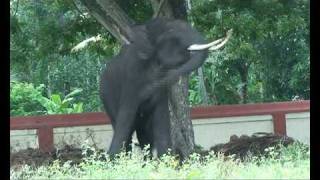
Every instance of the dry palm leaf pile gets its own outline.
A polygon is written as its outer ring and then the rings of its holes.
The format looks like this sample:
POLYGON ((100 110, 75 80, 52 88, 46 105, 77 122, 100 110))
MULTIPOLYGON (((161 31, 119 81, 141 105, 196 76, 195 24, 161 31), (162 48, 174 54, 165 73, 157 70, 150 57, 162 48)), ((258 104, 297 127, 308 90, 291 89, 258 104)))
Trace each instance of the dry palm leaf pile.
POLYGON ((291 144, 295 141, 291 138, 287 136, 279 135, 271 133, 257 132, 259 133, 255 133, 251 136, 243 135, 239 137, 235 135, 232 135, 229 142, 224 144, 219 144, 212 147, 210 149, 217 153, 222 153, 225 155, 233 155, 233 154, 237 157, 243 159, 249 155, 258 156, 262 155, 266 155, 266 149, 272 147, 276 148, 276 149, 280 147, 280 145, 285 146, 285 147, 290 144, 291 144))
MULTIPOLYGON (((249 155, 263 155, 266 153, 265 149, 271 147, 277 148, 281 143, 284 147, 294 142, 292 138, 285 136, 277 135, 270 133, 256 133, 251 136, 243 135, 239 137, 235 135, 232 135, 229 142, 225 144, 219 144, 214 146, 209 149, 212 150, 216 153, 222 153, 225 155, 232 155, 234 154, 241 159, 243 159, 249 155)), ((64 162, 70 160, 74 163, 80 163, 83 157, 82 150, 78 148, 66 145, 65 147, 59 150, 49 153, 44 153, 37 149, 31 149, 31 148, 14 153, 10 153, 10 166, 17 166, 25 164, 36 166, 48 164, 52 162, 53 160, 58 159, 64 162)), ((209 151, 198 150, 195 151, 202 155, 207 155, 209 151)))

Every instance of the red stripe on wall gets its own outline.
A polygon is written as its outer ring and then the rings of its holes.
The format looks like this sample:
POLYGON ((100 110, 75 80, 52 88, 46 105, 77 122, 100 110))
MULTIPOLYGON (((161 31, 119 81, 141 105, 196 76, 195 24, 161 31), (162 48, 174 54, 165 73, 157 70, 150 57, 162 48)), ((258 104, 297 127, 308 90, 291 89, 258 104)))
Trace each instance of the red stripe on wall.
POLYGON ((198 107, 192 108, 191 113, 192 119, 203 118, 223 117, 238 116, 262 115, 268 114, 279 113, 289 113, 309 111, 310 107, 310 101, 294 101, 292 102, 283 102, 267 103, 255 104, 233 105, 223 105, 204 107, 198 107))

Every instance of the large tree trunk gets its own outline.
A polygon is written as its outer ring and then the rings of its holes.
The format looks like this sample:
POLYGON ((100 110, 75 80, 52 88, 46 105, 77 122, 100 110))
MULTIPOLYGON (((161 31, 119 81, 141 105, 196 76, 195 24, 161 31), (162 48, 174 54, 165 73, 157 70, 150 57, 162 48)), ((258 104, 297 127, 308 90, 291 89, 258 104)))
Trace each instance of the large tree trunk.
POLYGON ((194 140, 194 133, 192 124, 190 116, 190 108, 188 102, 188 76, 183 76, 185 77, 180 77, 179 81, 172 86, 170 91, 169 104, 170 115, 171 125, 171 134, 172 146, 173 152, 177 153, 184 158, 186 157, 193 151, 195 143, 194 140))
MULTIPOLYGON (((173 152, 179 153, 182 157, 186 157, 193 151, 194 145, 194 135, 190 115, 190 109, 188 103, 188 76, 179 78, 178 83, 174 84, 170 90, 169 104, 171 125, 171 136, 173 146, 172 148, 173 152)), ((129 44, 132 33, 130 26, 133 22, 118 5, 112 0, 80 0, 88 9, 93 16, 115 37, 122 43, 129 44)), ((172 1, 164 0, 151 0, 152 6, 154 10, 154 17, 158 16, 163 17, 169 17, 186 20, 187 16, 185 0, 176 0, 172 1)))
MULTIPOLYGON (((171 132, 172 148, 173 152, 180 154, 184 158, 186 157, 193 151, 195 143, 194 140, 194 133, 192 124, 190 116, 190 110, 188 102, 188 76, 183 76, 185 77, 180 77, 178 82, 173 85, 170 90, 169 105, 171 125, 171 132)), ((186 2, 183 0, 176 0, 172 1, 164 0, 151 0, 152 4, 155 14, 154 16, 165 17, 169 17, 178 19, 187 20, 187 13, 186 2)))

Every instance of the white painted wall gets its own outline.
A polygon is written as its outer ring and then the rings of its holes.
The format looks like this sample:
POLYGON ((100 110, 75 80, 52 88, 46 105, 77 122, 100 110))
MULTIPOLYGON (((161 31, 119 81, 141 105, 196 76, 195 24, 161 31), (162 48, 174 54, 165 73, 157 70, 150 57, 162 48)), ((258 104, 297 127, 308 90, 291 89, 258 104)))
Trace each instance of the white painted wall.
POLYGON ((304 143, 309 144, 310 144, 310 112, 303 112, 301 113, 294 113, 286 114, 286 123, 287 135, 290 137, 292 137, 304 143))
POLYGON ((33 148, 37 148, 39 147, 38 143, 38 139, 37 135, 36 130, 11 130, 10 133, 10 148, 12 153, 21 149, 33 148))
MULTIPOLYGON (((221 143, 225 143, 229 141, 230 136, 234 134, 239 136, 245 134, 249 136, 256 132, 273 132, 272 115, 261 115, 259 116, 226 117, 222 118, 213 118, 193 120, 194 131, 195 135, 195 142, 203 147, 207 149, 216 144, 221 143)), ((80 146, 86 141, 90 144, 95 144, 100 148, 107 149, 111 141, 112 135, 113 133, 111 125, 100 125, 96 126, 75 127, 57 128, 54 129, 54 143, 57 148, 62 147, 66 144, 80 146)), ((305 112, 303 113, 292 113, 286 115, 287 131, 288 136, 295 138, 305 143, 310 144, 310 112, 305 112)), ((10 145, 13 150, 25 149, 28 147, 36 148, 38 146, 36 130, 14 130, 10 132, 10 145)))
POLYGON ((206 149, 208 149, 216 144, 225 143, 229 141, 230 136, 234 134, 239 136, 244 134, 251 135, 256 132, 273 132, 273 128, 272 117, 271 115, 265 115, 261 116, 252 116, 234 117, 216 118, 193 120, 193 124, 195 136, 195 143, 200 145, 206 149))
POLYGON ((70 144, 80 147, 86 140, 89 145, 91 145, 95 144, 98 148, 102 148, 104 149, 108 148, 110 143, 111 143, 113 133, 112 126, 110 125, 98 125, 96 126, 89 126, 75 127, 59 128, 55 128, 54 131, 54 143, 55 147, 60 148, 67 144, 72 145, 70 144))

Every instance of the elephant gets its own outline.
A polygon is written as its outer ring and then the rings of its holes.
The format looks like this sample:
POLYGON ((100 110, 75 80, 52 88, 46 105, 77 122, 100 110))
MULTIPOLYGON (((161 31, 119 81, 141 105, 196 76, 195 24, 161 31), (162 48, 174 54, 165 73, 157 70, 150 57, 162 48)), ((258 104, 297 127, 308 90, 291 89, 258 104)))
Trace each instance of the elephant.
POLYGON ((100 86, 100 97, 106 112, 109 115, 114 132, 111 144, 108 153, 112 155, 119 153, 123 147, 129 151, 132 140, 132 134, 136 131, 137 138, 141 147, 148 144, 157 151, 158 157, 165 153, 171 146, 169 109, 168 104, 168 90, 171 85, 178 80, 179 76, 185 75, 200 67, 204 62, 208 55, 208 50, 216 48, 227 41, 227 37, 208 44, 201 34, 184 21, 164 18, 157 18, 140 25, 134 25, 132 29, 134 33, 128 45, 123 45, 118 55, 109 60, 101 75, 100 86))

